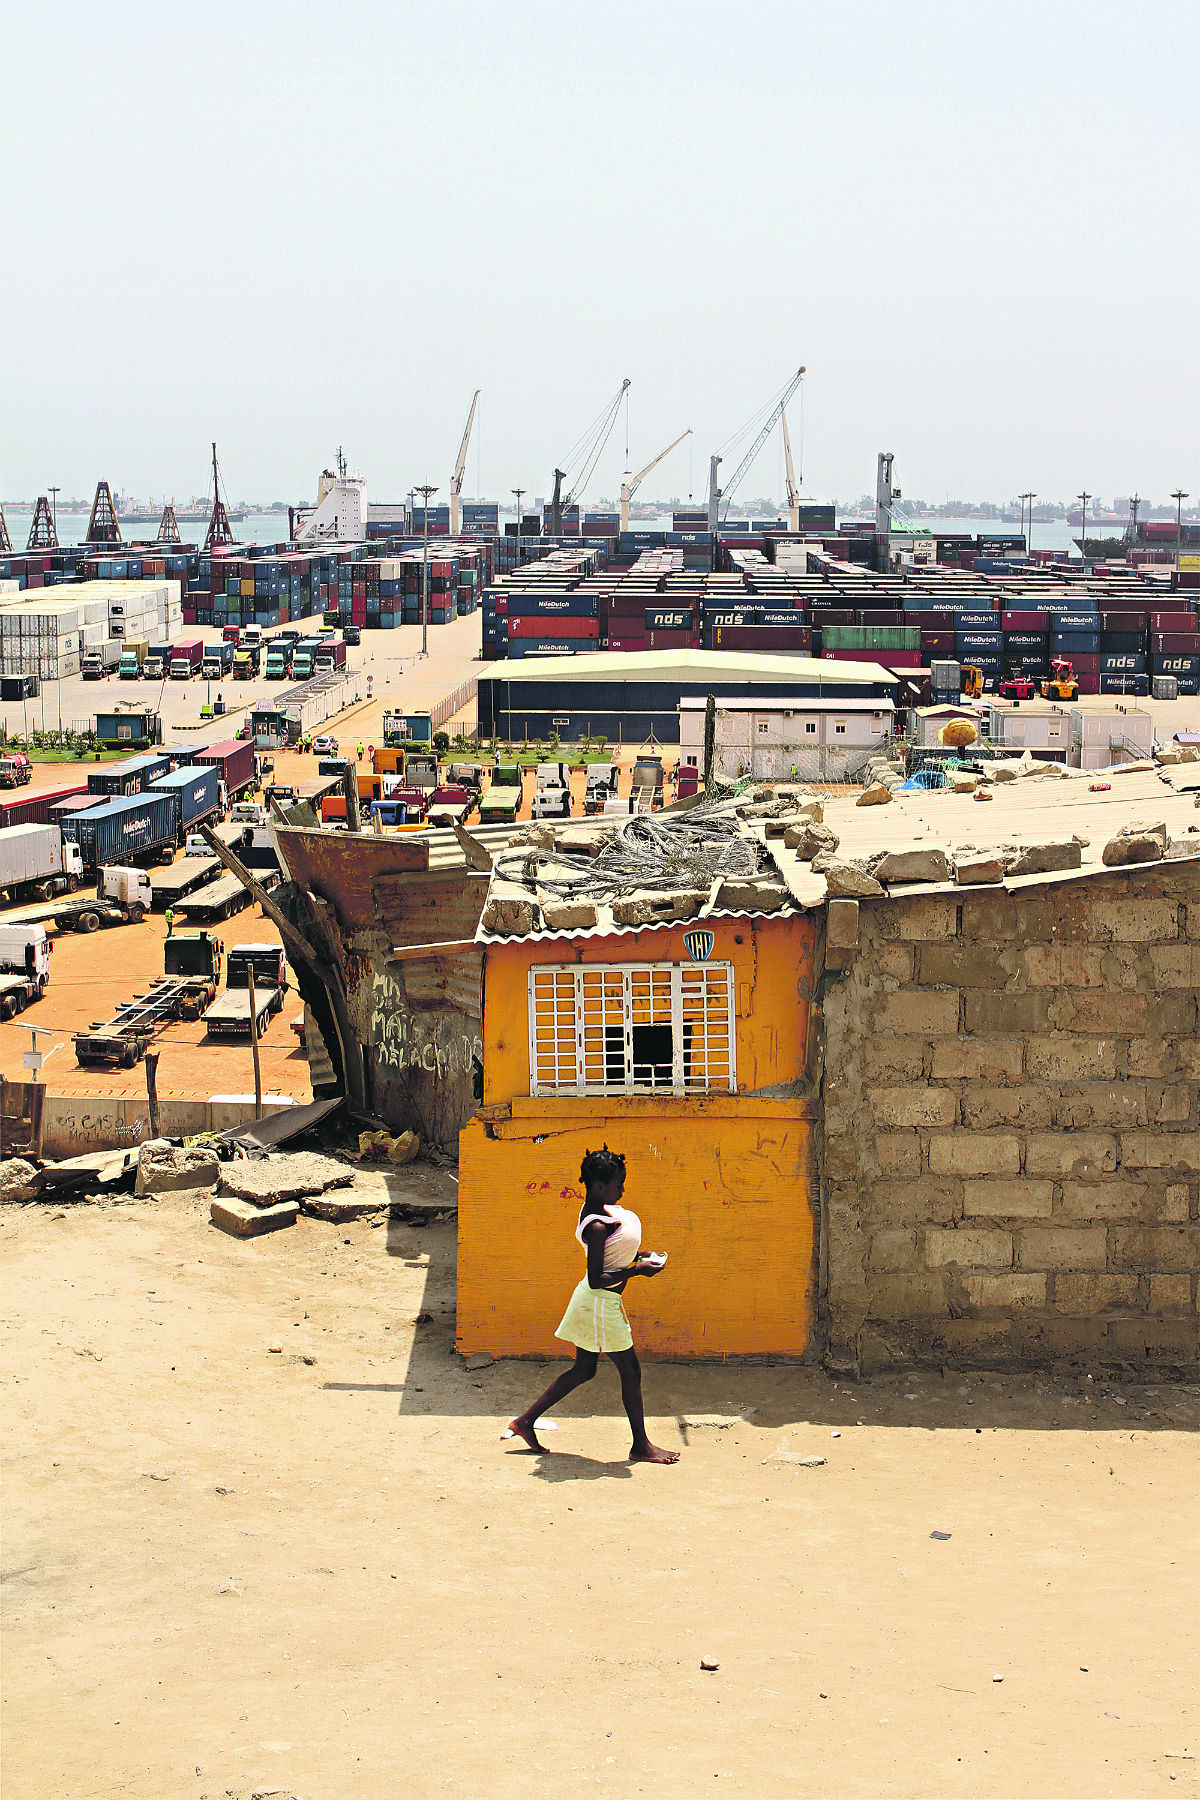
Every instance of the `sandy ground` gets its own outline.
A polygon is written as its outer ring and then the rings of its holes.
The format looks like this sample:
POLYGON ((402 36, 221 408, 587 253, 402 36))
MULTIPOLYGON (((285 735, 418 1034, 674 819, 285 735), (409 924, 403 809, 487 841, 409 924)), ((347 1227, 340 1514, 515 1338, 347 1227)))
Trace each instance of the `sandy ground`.
POLYGON ((369 1800, 382 1795, 852 1796, 1135 1796, 1197 1792, 1194 1390, 931 1373, 860 1385, 796 1367, 646 1367, 647 1405, 656 1439, 684 1450, 676 1468, 631 1467, 612 1370, 561 1410, 544 1460, 501 1443, 503 1423, 548 1377, 538 1364, 467 1369, 453 1353, 453 1228, 316 1224, 247 1244, 217 1234, 198 1200, 6 1209, 0 1221, 7 1278, 3 1319, 6 1800, 284 1794, 319 1800, 369 1800))

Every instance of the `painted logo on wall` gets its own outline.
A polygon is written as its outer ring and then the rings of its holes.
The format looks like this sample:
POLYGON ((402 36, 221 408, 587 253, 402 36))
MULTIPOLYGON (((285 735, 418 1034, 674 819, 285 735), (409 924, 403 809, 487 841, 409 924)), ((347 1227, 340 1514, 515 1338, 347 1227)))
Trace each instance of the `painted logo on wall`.
POLYGON ((713 951, 715 940, 714 933, 707 930, 694 929, 684 934, 684 943, 691 960, 700 963, 707 961, 713 951))

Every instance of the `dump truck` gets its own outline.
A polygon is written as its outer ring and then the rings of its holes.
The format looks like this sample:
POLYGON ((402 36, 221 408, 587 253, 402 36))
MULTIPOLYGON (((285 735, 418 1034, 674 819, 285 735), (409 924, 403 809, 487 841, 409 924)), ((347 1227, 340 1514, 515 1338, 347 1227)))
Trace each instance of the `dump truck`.
POLYGON ((127 638, 122 641, 121 654, 118 669, 118 679, 136 679, 141 676, 145 659, 149 652, 148 640, 132 640, 127 638))
POLYGON ((66 836, 60 825, 31 823, 11 826, 0 831, 0 889, 14 903, 35 898, 48 900, 57 894, 76 891, 84 879, 85 864, 78 846, 66 836))
POLYGON ((80 1066, 135 1066, 160 1030, 175 1019, 199 1019, 215 995, 220 982, 221 944, 211 933, 173 935, 164 942, 164 976, 153 981, 147 991, 118 1006, 110 1020, 93 1023, 88 1031, 75 1034, 74 1046, 80 1066))
POLYGON ((249 971, 253 968, 255 983, 255 1007, 256 1035, 261 1036, 273 1015, 282 1009, 288 984, 286 960, 282 946, 266 944, 241 944, 228 953, 225 992, 209 1006, 204 1015, 208 1035, 217 1038, 248 1038, 251 1034, 249 971))
POLYGON ((24 921, 11 924, 0 924, 0 1019, 8 1020, 41 997, 49 978, 51 944, 43 924, 24 921))

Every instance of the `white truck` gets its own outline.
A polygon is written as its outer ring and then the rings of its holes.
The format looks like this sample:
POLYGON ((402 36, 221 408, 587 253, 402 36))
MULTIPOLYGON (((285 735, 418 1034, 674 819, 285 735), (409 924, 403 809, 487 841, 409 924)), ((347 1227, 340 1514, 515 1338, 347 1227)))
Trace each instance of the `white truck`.
POLYGON ((84 865, 79 847, 73 842, 64 840, 59 825, 27 823, 0 829, 0 889, 14 903, 34 898, 48 900, 61 892, 74 892, 84 879, 84 865))
POLYGON ((149 915, 154 900, 150 874, 140 867, 120 865, 105 866, 99 871, 95 893, 91 898, 75 900, 57 909, 52 916, 57 930, 90 933, 103 926, 140 922, 149 915))
POLYGON ((0 925, 0 1019, 8 1020, 42 996, 49 978, 50 943, 43 925, 25 922, 0 925))

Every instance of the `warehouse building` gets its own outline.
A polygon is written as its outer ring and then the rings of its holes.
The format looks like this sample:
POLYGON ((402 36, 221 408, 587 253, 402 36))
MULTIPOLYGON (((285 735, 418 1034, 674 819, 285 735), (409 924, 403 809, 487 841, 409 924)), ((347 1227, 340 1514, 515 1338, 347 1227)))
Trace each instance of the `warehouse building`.
POLYGON ((893 702, 897 678, 876 663, 831 662, 804 656, 682 650, 531 658, 486 667, 478 676, 479 735, 508 741, 546 740, 556 735, 565 742, 601 736, 610 742, 640 744, 653 733, 661 742, 679 742, 681 701, 716 694, 723 703, 769 697, 773 706, 804 699, 893 702))

